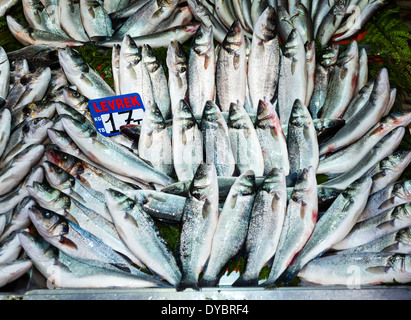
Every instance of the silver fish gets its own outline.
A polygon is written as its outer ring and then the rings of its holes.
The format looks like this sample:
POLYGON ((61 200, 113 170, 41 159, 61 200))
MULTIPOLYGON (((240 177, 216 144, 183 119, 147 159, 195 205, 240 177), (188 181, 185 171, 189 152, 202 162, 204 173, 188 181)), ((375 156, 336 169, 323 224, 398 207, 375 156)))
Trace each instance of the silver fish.
POLYGON ((114 31, 111 20, 107 12, 104 8, 103 3, 97 0, 80 0, 80 13, 85 32, 90 40, 93 40, 101 38, 110 37, 113 35, 114 31))
POLYGON ((72 46, 79 46, 83 45, 83 42, 72 39, 68 37, 64 37, 50 32, 32 28, 24 22, 21 21, 9 15, 5 17, 10 31, 13 35, 21 44, 26 45, 45 45, 61 47, 72 46))
POLYGON ((251 285, 258 285, 258 277, 261 270, 275 254, 283 225, 287 209, 287 192, 286 187, 285 174, 283 170, 274 168, 265 178, 264 181, 257 191, 252 209, 246 242, 245 244, 247 261, 244 272, 241 273, 240 278, 233 283, 234 286, 251 285))
POLYGON ((103 4, 105 9, 109 14, 115 12, 116 12, 125 8, 134 2, 136 1, 126 0, 117 0, 115 1, 103 1, 103 4))
POLYGON ((408 125, 411 120, 411 113, 407 111, 403 111, 390 114, 382 118, 380 122, 375 125, 362 137, 353 143, 346 147, 328 155, 321 159, 316 173, 322 173, 326 174, 335 173, 342 173, 351 170, 384 136, 396 128, 408 125))
POLYGON ((155 99, 149 73, 143 61, 142 53, 133 40, 128 34, 123 39, 121 45, 119 61, 119 90, 121 94, 125 94, 137 92, 141 97, 144 105, 148 105, 154 103, 155 99))
POLYGON ((317 64, 316 62, 314 85, 314 88, 309 104, 307 104, 314 120, 315 118, 316 120, 318 111, 322 108, 327 93, 330 75, 334 67, 338 57, 339 51, 339 44, 333 44, 326 47, 317 64))
POLYGON ((0 47, 0 98, 1 102, 6 99, 9 92, 10 82, 10 62, 8 58, 7 54, 3 47, 0 47))
POLYGON ((117 269, 130 273, 144 276, 148 276, 135 266, 130 260, 102 242, 102 240, 93 235, 68 219, 50 210, 35 205, 30 208, 29 215, 32 222, 41 236, 48 242, 62 251, 71 256, 110 264, 117 269))
POLYGON ((12 118, 10 110, 6 108, 4 108, 4 109, 0 111, 0 156, 2 156, 7 146, 11 132, 11 124, 12 118))
POLYGON ((80 0, 59 0, 59 15, 61 22, 61 27, 69 37, 78 41, 86 42, 90 40, 84 28, 81 15, 80 6, 80 0))
POLYGON ((200 129, 202 133, 206 163, 212 163, 215 165, 217 176, 232 176, 235 169, 235 162, 230 140, 228 126, 219 108, 213 101, 210 100, 206 102, 200 124, 200 129))
POLYGON ((92 288, 122 288, 126 287, 131 288, 160 287, 165 287, 165 285, 153 277, 132 274, 120 270, 106 263, 101 263, 71 256, 56 248, 40 237, 27 232, 21 232, 19 236, 22 245, 33 264, 47 280, 46 284, 49 289, 62 288, 75 288, 79 289, 92 288))
POLYGON ((0 170, 0 195, 3 195, 12 190, 23 180, 30 171, 33 166, 39 161, 43 154, 44 150, 44 146, 40 144, 32 145, 23 150, 19 153, 9 162, 0 170))
POLYGON ((173 159, 174 167, 178 180, 185 180, 192 179, 198 167, 203 162, 203 141, 201 132, 196 119, 189 105, 183 100, 181 100, 178 110, 174 110, 172 132, 172 139, 173 159))
POLYGON ((235 18, 233 12, 231 9, 231 5, 230 1, 224 0, 215 0, 214 3, 215 12, 216 14, 227 29, 231 27, 235 20, 235 18))
POLYGON ((0 288, 13 281, 19 278, 23 275, 29 271, 33 264, 31 260, 29 259, 17 259, 15 261, 0 265, 0 288))
POLYGON ((309 11, 304 4, 300 2, 301 3, 297 3, 293 11, 290 11, 290 21, 293 27, 297 29, 300 33, 303 39, 304 44, 308 42, 312 42, 314 39, 314 28, 310 12, 309 11))
POLYGON ((299 172, 305 168, 312 167, 316 171, 319 163, 319 159, 317 133, 315 129, 313 121, 308 109, 300 100, 296 100, 293 107, 288 126, 287 144, 290 167, 290 173, 299 172))
POLYGON ((177 108, 181 100, 186 98, 188 94, 188 58, 180 42, 176 40, 172 40, 167 48, 167 52, 166 63, 168 71, 168 84, 170 97, 171 107, 171 114, 173 114, 173 110, 177 108))
POLYGON ((210 255, 213 238, 216 229, 218 218, 218 189, 216 168, 212 163, 208 164, 203 163, 199 165, 189 188, 189 192, 183 212, 182 219, 182 224, 179 242, 179 257, 181 264, 182 274, 182 278, 177 290, 181 290, 190 287, 197 289, 198 285, 199 277, 210 255))
POLYGON ((314 28, 314 38, 318 37, 317 36, 318 30, 325 17, 329 12, 336 2, 336 0, 320 0, 318 4, 317 9, 315 13, 313 18, 314 28))
POLYGON ((390 93, 389 78, 387 69, 383 68, 379 72, 374 84, 372 92, 368 102, 364 106, 364 107, 351 117, 341 129, 329 140, 320 146, 320 155, 324 155, 326 153, 338 150, 350 144, 364 136, 370 128, 374 126, 382 117, 390 97, 390 93))
POLYGON ((146 266, 138 260, 125 245, 121 239, 113 223, 105 218, 100 214, 90 209, 71 197, 45 183, 34 183, 32 187, 28 187, 29 194, 35 202, 43 208, 52 211, 65 217, 103 241, 107 245, 126 256, 137 265, 143 268, 146 266))
MULTIPOLYGON (((111 18, 114 23, 116 20, 129 17, 134 13, 148 1, 144 0, 137 0, 135 1, 130 1, 128 5, 118 10, 113 11, 113 12, 109 12, 111 18)), ((112 5, 114 4, 110 1, 104 1, 105 8, 113 6, 112 5)), ((107 10, 111 11, 111 9, 107 10)))
POLYGON ((278 116, 273 105, 268 100, 260 100, 257 113, 255 124, 256 131, 262 151, 264 162, 264 175, 265 175, 275 168, 282 168, 286 176, 290 173, 290 163, 288 155, 287 142, 278 116))
POLYGON ((223 207, 220 213, 212 242, 210 257, 204 271, 200 284, 202 286, 216 286, 218 282, 224 267, 239 251, 245 242, 247 234, 253 202, 256 194, 255 175, 251 169, 238 177, 231 188, 223 207))
POLYGON ((283 129, 285 135, 287 136, 288 132, 288 124, 294 103, 298 99, 304 103, 307 95, 307 87, 308 77, 306 59, 306 53, 304 43, 300 34, 297 29, 293 29, 288 38, 285 44, 285 48, 281 56, 281 61, 278 85, 278 113, 283 129))
POLYGON ((264 283, 265 287, 276 283, 281 275, 291 263, 293 259, 304 246, 310 237, 317 221, 318 209, 317 184, 314 167, 310 167, 303 170, 298 179, 287 205, 287 211, 274 259, 268 279, 264 283))
POLYGON ((356 253, 358 254, 336 255, 330 255, 316 259, 307 264, 299 274, 299 277, 306 282, 323 285, 327 285, 355 287, 369 285, 396 283, 406 283, 410 281, 410 275, 409 271, 410 257, 406 255, 387 253, 356 253))
POLYGON ((364 177, 355 181, 346 188, 333 202, 326 212, 324 212, 316 224, 310 237, 296 258, 281 277, 286 283, 290 283, 297 275, 300 270, 310 261, 320 256, 339 242, 346 237, 354 226, 359 215, 366 205, 370 192, 372 181, 370 177, 364 177))
POLYGON ((169 17, 161 22, 155 29, 154 32, 158 32, 170 29, 170 28, 179 27, 185 25, 187 25, 192 21, 193 15, 188 5, 183 5, 185 6, 177 6, 169 17))
POLYGON ((228 131, 236 165, 240 173, 244 173, 251 169, 257 177, 264 175, 264 159, 261 146, 259 142, 258 136, 250 117, 243 107, 233 102, 230 107, 228 122, 228 131))
POLYGON ((200 26, 195 35, 191 46, 188 58, 188 69, 187 78, 189 87, 188 94, 188 101, 194 115, 202 115, 205 105, 208 100, 214 100, 215 94, 216 64, 215 51, 213 39, 213 31, 212 27, 205 28, 207 27, 200 26))
POLYGON ((18 0, 4 0, 6 1, 2 1, 0 7, 0 15, 1 17, 4 16, 7 11, 11 8, 18 3, 18 0))
POLYGON ((141 158, 147 161, 157 170, 169 176, 172 176, 174 170, 172 150, 172 139, 164 119, 163 113, 157 105, 156 102, 150 105, 146 105, 145 115, 141 125, 141 130, 138 145, 138 153, 141 158))
POLYGON ((144 212, 139 204, 125 195, 115 190, 109 189, 105 194, 107 204, 115 226, 126 245, 147 267, 152 273, 166 280, 173 286, 177 285, 181 278, 181 273, 178 267, 172 252, 165 240, 161 236, 159 230, 150 216, 144 212))
POLYGON ((222 111, 225 112, 229 111, 231 103, 237 103, 242 106, 244 105, 246 97, 246 85, 247 81, 246 62, 246 44, 243 31, 240 23, 237 21, 232 24, 219 50, 216 71, 216 97, 217 103, 222 111))
POLYGON ((257 113, 259 101, 267 98, 270 102, 273 100, 277 87, 278 82, 280 54, 279 39, 276 23, 276 13, 273 7, 267 7, 259 19, 254 29, 248 61, 247 81, 252 105, 252 112, 257 113))
POLYGON ((358 222, 364 221, 369 219, 389 209, 402 204, 407 203, 411 200, 411 180, 401 180, 395 182, 384 188, 370 195, 366 206, 361 214, 358 219, 358 222))
POLYGON ((305 101, 305 105, 308 107, 310 103, 312 95, 313 95, 315 83, 316 61, 316 56, 315 41, 309 41, 311 42, 306 42, 305 46, 306 52, 307 74, 307 88, 305 101))
POLYGON ((354 96, 343 115, 343 119, 347 122, 363 108, 369 101, 369 99, 373 90, 375 82, 375 79, 371 79, 373 80, 368 81, 366 85, 364 85, 360 91, 354 96))
POLYGON ((408 202, 382 212, 366 220, 356 223, 347 235, 333 246, 333 250, 343 250, 359 246, 401 229, 411 226, 411 203, 408 202))
POLYGON ((157 25, 169 17, 176 7, 179 1, 177 0, 152 0, 148 1, 127 19, 124 23, 113 35, 113 37, 122 38, 127 34, 132 37, 135 37, 150 33, 157 27, 157 25))
POLYGON ((120 55, 121 46, 119 44, 115 44, 114 46, 113 44, 112 55, 112 66, 113 82, 114 90, 117 96, 121 94, 120 89, 119 79, 120 77, 119 67, 120 55))
POLYGON ((382 138, 351 170, 346 172, 331 179, 323 183, 323 185, 334 188, 343 190, 352 182, 362 176, 371 168, 377 163, 394 152, 401 142, 404 136, 405 132, 405 127, 400 127, 395 129, 382 138))
POLYGON ((89 99, 94 99, 114 96, 115 94, 113 90, 102 78, 85 60, 77 51, 68 46, 64 49, 59 49, 58 54, 60 64, 64 71, 66 76, 70 83, 76 86, 78 91, 89 99))
POLYGON ((327 45, 330 41, 341 24, 346 14, 345 0, 337 0, 334 5, 330 10, 325 16, 320 24, 316 33, 316 37, 321 45, 327 45))
POLYGON ((341 118, 356 92, 359 67, 359 53, 357 41, 352 41, 346 49, 339 56, 336 65, 330 78, 329 88, 323 106, 319 112, 319 117, 324 118, 341 118))

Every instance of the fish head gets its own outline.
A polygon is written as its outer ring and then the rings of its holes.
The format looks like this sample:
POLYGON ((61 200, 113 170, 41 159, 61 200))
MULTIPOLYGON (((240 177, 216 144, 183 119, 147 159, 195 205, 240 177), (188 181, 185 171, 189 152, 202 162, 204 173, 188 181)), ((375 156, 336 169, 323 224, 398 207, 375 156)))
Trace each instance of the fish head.
POLYGON ((88 98, 86 97, 76 90, 73 89, 69 87, 64 87, 63 90, 63 95, 66 102, 71 105, 77 105, 80 103, 84 102, 88 102, 88 98))
POLYGON ((286 190, 286 186, 285 173, 283 169, 284 168, 273 168, 267 175, 264 180, 261 186, 261 190, 263 190, 269 193, 286 190))
POLYGON ((235 181, 232 187, 235 191, 237 195, 244 195, 242 196, 254 194, 256 191, 256 187, 255 174, 253 170, 249 170, 239 176, 235 181))
POLYGON ((59 197, 61 193, 59 190, 55 189, 52 187, 47 183, 34 182, 32 186, 27 186, 27 189, 31 197, 32 197, 41 204, 48 203, 52 202, 59 198, 59 197))
POLYGON ((30 207, 29 214, 30 219, 38 232, 42 236, 46 239, 55 238, 59 238, 65 235, 69 232, 69 222, 67 219, 53 211, 44 208, 37 205, 30 207))
POLYGON ((122 40, 120 52, 120 59, 123 59, 128 62, 130 67, 136 65, 142 61, 142 54, 135 42, 129 34, 126 34, 123 38, 122 40))
POLYGON ((32 260, 37 262, 40 261, 46 261, 50 259, 54 260, 58 254, 58 250, 43 238, 41 236, 31 233, 27 231, 23 231, 18 234, 19 240, 25 252, 30 256, 32 260))
POLYGON ((312 194, 313 192, 317 193, 317 186, 316 175, 314 167, 310 166, 310 167, 302 169, 299 173, 295 185, 291 194, 291 199, 296 202, 301 202, 308 194, 312 194))
POLYGON ((258 37, 264 40, 268 41, 273 39, 277 37, 278 36, 277 23, 277 14, 275 8, 270 5, 263 11, 263 12, 257 22, 254 31, 258 37))
POLYGON ((128 212, 133 210, 137 203, 134 200, 123 193, 117 190, 110 188, 105 191, 105 197, 107 204, 108 208, 112 208, 116 210, 119 210, 128 212))
POLYGON ((30 196, 25 196, 21 201, 13 210, 13 220, 22 220, 27 221, 28 218, 29 220, 29 211, 32 206, 36 204, 36 201, 31 198, 30 196))
POLYGON ((161 191, 166 193, 178 195, 187 195, 191 184, 192 180, 182 180, 184 181, 179 181, 175 183, 169 185, 161 189, 161 191))
POLYGON ((173 118, 178 119, 182 119, 186 120, 193 125, 197 122, 196 121, 195 117, 189 104, 183 99, 181 99, 178 105, 175 109, 173 113, 173 118))
POLYGON ((54 121, 47 117, 37 117, 26 122, 22 128, 24 135, 30 136, 31 137, 35 137, 42 132, 46 133, 46 130, 52 127, 54 123, 54 121))
POLYGON ((409 228, 404 228, 399 230, 396 237, 396 240, 403 244, 407 245, 411 245, 411 227, 407 227, 409 228))
POLYGON ((256 117, 256 127, 261 128, 281 128, 281 126, 279 118, 274 106, 269 100, 265 98, 264 100, 260 98, 258 105, 256 117))
POLYGON ((411 161, 411 151, 407 150, 401 150, 390 155, 386 158, 382 160, 381 159, 380 166, 381 170, 396 171, 403 168, 407 167, 408 165, 411 161))
POLYGON ((336 64, 338 58, 339 52, 340 47, 339 44, 330 44, 324 48, 324 50, 320 60, 320 64, 325 68, 327 68, 331 67, 336 64))
POLYGON ((402 199, 410 200, 411 198, 411 180, 407 180, 403 181, 399 181, 399 182, 394 184, 392 191, 392 194, 402 199))
POLYGON ((347 201, 347 205, 344 209, 344 210, 348 210, 348 206, 356 201, 356 199, 360 196, 364 196, 368 197, 372 184, 372 178, 368 176, 364 176, 360 178, 359 178, 350 184, 345 190, 340 193, 340 196, 345 198, 347 201))
POLYGON ((393 218, 400 220, 408 221, 411 217, 411 204, 410 202, 406 202, 406 203, 399 205, 393 208, 392 214, 391 214, 393 218))
POLYGON ((214 101, 210 100, 206 101, 206 102, 204 107, 202 116, 202 120, 210 122, 215 122, 224 120, 223 116, 220 109, 214 101))
POLYGON ((189 190, 190 194, 199 200, 205 199, 208 196, 214 191, 218 190, 218 183, 216 169, 214 163, 206 163, 202 162, 198 167, 195 173, 189 190))
POLYGON ((214 49, 213 34, 213 30, 211 26, 208 27, 204 25, 201 25, 197 30, 194 36, 191 49, 198 55, 212 54, 212 52, 214 49))
POLYGON ((288 58, 292 58, 297 55, 302 49, 305 52, 304 42, 302 36, 298 30, 299 29, 293 28, 290 33, 285 43, 283 54, 284 56, 288 58))
POLYGON ((398 282, 404 282, 400 280, 403 276, 406 280, 409 279, 411 271, 411 255, 405 254, 394 254, 387 260, 387 264, 385 267, 385 271, 388 272, 392 270, 396 273, 396 280, 398 280, 398 282), (399 279, 397 279, 398 276, 399 279), (402 274, 397 274, 400 273, 402 274))
POLYGON ((94 138, 97 134, 97 132, 90 127, 87 121, 80 121, 77 119, 75 119, 71 116, 67 115, 62 115, 61 120, 61 122, 66 132, 72 132, 81 136, 85 138, 94 138))
POLYGON ((142 47, 142 57, 145 65, 147 69, 150 73, 154 72, 161 67, 161 65, 154 52, 154 51, 150 45, 146 44, 145 43, 142 47))
POLYGON ((293 105, 290 120, 290 125, 298 127, 302 127, 306 126, 308 121, 310 121, 311 117, 309 113, 308 109, 302 101, 298 99, 296 99, 293 105))
POLYGON ((34 45, 36 41, 35 40, 32 35, 33 30, 34 29, 29 26, 21 21, 9 15, 7 17, 6 15, 7 25, 10 31, 17 40, 24 45, 34 45))
POLYGON ((62 168, 65 170, 67 170, 72 167, 73 167, 76 162, 77 162, 76 158, 66 153, 55 148, 50 148, 50 149, 46 151, 46 158, 49 162, 53 163, 62 168))
POLYGON ((359 59, 359 55, 358 42, 354 40, 344 49, 346 50, 342 50, 339 55, 337 61, 337 66, 342 67, 352 61, 356 61, 359 59))
POLYGON ((237 51, 244 43, 245 45, 245 39, 241 23, 237 20, 232 23, 223 41, 222 46, 228 53, 233 53, 237 51))
POLYGON ((169 45, 167 51, 167 55, 166 59, 168 68, 175 71, 179 73, 185 73, 187 70, 187 57, 181 44, 178 40, 172 40, 169 45))
POLYGON ((78 51, 68 46, 65 47, 67 48, 63 49, 62 48, 58 49, 58 55, 60 64, 65 73, 69 76, 79 76, 83 73, 87 73, 90 69, 89 65, 87 63, 84 58, 80 55, 78 51))
POLYGON ((56 130, 52 128, 51 128, 47 130, 47 132, 48 136, 52 142, 60 147, 65 148, 67 148, 73 143, 67 134, 68 133, 58 130, 56 130))
POLYGON ((71 188, 74 184, 75 182, 73 177, 66 171, 62 168, 55 164, 46 160, 42 164, 45 170, 46 176, 49 183, 53 186, 61 188, 71 188))
POLYGON ((156 127, 154 128, 161 130, 166 128, 166 123, 161 112, 161 111, 158 106, 157 103, 153 102, 148 106, 147 107, 145 111, 145 116, 143 120, 143 124, 146 121, 150 121, 148 122, 156 127))
POLYGON ((230 105, 228 117, 228 123, 227 121, 228 127, 229 127, 237 129, 247 129, 248 127, 246 119, 247 115, 248 116, 246 111, 244 107, 239 104, 238 102, 236 103, 232 102, 230 105))

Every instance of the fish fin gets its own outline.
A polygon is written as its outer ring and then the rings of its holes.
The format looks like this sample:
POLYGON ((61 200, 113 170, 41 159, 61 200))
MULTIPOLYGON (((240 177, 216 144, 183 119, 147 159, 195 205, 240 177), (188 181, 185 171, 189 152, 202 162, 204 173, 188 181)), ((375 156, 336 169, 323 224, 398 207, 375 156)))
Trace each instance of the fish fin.
POLYGON ((389 268, 390 267, 382 266, 376 266, 374 267, 370 267, 366 268, 366 271, 371 273, 375 273, 379 274, 380 273, 384 273, 388 272, 389 268))
POLYGON ((376 228, 381 229, 379 230, 392 231, 392 229, 395 225, 395 219, 391 219, 393 220, 386 221, 376 226, 376 228))
POLYGON ((124 219, 126 220, 137 228, 139 228, 139 226, 137 222, 130 214, 126 213, 125 212, 124 219))
POLYGON ((289 265, 285 270, 277 279, 275 282, 276 285, 283 284, 288 285, 294 281, 294 280, 297 276, 300 270, 300 267, 297 265, 289 265))
POLYGON ((145 141, 145 146, 147 149, 151 148, 151 147, 153 144, 153 135, 152 137, 153 131, 149 131, 148 133, 147 131, 147 134, 145 138, 146 138, 145 141))
POLYGON ((384 211, 396 205, 401 203, 402 202, 398 201, 399 198, 395 196, 388 199, 381 203, 379 207, 378 208, 379 210, 383 210, 384 211))
POLYGON ((399 248, 399 242, 397 242, 393 244, 384 248, 385 249, 380 250, 380 252, 397 252, 397 251, 399 248))
POLYGON ((237 280, 232 283, 232 286, 237 287, 251 286, 254 287, 258 286, 258 278, 251 279, 247 280, 240 276, 237 280))
POLYGON ((77 245, 74 242, 67 238, 63 236, 61 236, 59 240, 59 241, 62 245, 70 247, 76 249, 78 249, 77 245))
POLYGON ((207 198, 206 197, 202 210, 202 215, 203 219, 205 219, 209 216, 210 206, 211 208, 211 203, 209 199, 207 198))
POLYGON ((198 291, 200 290, 198 283, 196 281, 192 281, 188 279, 188 277, 183 276, 182 278, 176 287, 176 291, 183 291, 186 289, 190 288, 195 290, 198 291))
POLYGON ((235 70, 238 70, 240 68, 240 64, 241 56, 239 54, 235 53, 234 52, 233 61, 233 65, 235 70))

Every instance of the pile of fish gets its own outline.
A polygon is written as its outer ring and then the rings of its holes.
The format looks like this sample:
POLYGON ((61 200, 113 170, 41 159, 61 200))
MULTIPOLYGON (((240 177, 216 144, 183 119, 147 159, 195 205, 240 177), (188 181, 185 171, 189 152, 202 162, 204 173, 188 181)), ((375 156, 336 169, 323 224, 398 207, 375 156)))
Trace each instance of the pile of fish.
POLYGON ((168 45, 166 67, 160 63, 149 45, 138 46, 131 36, 125 35, 120 45, 114 45, 112 57, 114 88, 110 87, 76 50, 68 46, 58 50, 60 68, 43 67, 31 72, 24 60, 9 61, 5 52, 1 52, 1 80, 0 167, 0 285, 5 285, 35 267, 44 277, 48 288, 174 287, 178 290, 218 285, 228 263, 243 256, 245 263, 244 270, 232 286, 273 286, 293 283, 294 279, 322 285, 361 285, 411 282, 410 228, 411 224, 411 181, 398 180, 411 161, 411 150, 397 151, 411 119, 411 111, 392 111, 397 91, 390 86, 387 70, 383 67, 374 79, 368 79, 367 55, 354 40, 348 46, 328 45, 317 58, 313 42, 305 42, 297 28, 292 30, 283 49, 275 26, 276 10, 270 6, 260 15, 249 46, 240 21, 233 22, 221 45, 214 47, 213 27, 198 26, 188 56, 178 41, 171 41, 168 45), (88 100, 130 93, 139 92, 146 109, 141 124, 122 126, 120 135, 105 138, 96 130, 88 106, 88 100), (175 251, 163 236, 158 221, 176 226, 179 232, 175 251), (270 268, 269 276, 262 280, 258 277, 264 265, 270 268), (322 174, 330 177, 323 183, 317 182, 322 174))
MULTIPOLYGON (((139 45, 148 44, 153 47, 167 47, 170 40, 177 40, 181 43, 191 39, 199 25, 214 28, 213 36, 218 43, 222 43, 227 33, 234 21, 239 21, 247 38, 251 40, 255 31, 257 20, 265 9, 270 6, 275 9, 279 31, 282 40, 286 41, 293 28, 299 30, 305 42, 316 40, 322 45, 326 45, 333 41, 339 41, 349 39, 360 32, 373 15, 386 4, 387 0, 238 0, 231 1, 217 0, 115 0, 82 0, 78 1, 58 0, 22 0, 25 22, 7 14, 7 22, 10 30, 17 40, 25 45, 34 45, 45 44, 63 47, 67 45, 80 46, 91 41, 98 45, 110 47, 121 42, 126 33, 139 45)), ((6 10, 14 2, 7 1, 2 5, 6 10)))

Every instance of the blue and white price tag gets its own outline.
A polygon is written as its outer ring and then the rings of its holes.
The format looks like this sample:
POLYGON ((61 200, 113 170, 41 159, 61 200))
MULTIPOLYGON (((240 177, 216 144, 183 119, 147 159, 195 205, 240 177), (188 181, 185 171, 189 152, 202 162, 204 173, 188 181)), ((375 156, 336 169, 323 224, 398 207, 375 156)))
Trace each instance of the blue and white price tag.
POLYGON ((128 94, 91 100, 87 103, 93 119, 94 123, 98 132, 105 136, 110 136, 120 134, 120 126, 128 124, 140 124, 144 117, 145 109, 141 98, 138 93, 128 94))

